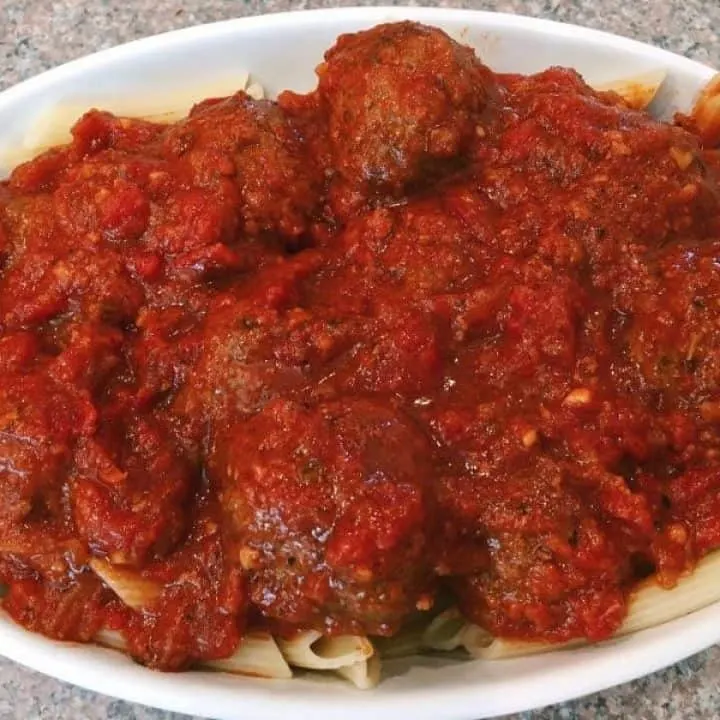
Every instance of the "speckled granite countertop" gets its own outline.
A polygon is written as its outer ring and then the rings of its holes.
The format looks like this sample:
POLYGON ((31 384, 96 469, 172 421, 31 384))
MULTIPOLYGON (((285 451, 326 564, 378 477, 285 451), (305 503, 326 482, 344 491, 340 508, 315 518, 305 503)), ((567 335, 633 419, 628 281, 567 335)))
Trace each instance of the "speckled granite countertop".
MULTIPOLYGON (((337 0, 333 2, 297 0, 0 0, 0 89, 67 60, 143 36, 193 24, 265 12, 335 6, 391 4, 389 0, 368 3, 361 0, 337 0)), ((393 4, 420 4, 515 12, 585 25, 648 41, 720 68, 720 0, 480 0, 474 1, 426 0, 393 4)), ((607 720, 625 718, 636 720, 684 720, 720 717, 720 646, 715 647, 667 670, 638 681, 578 701, 516 716, 511 720, 607 720)), ((148 709, 86 692, 0 660, 0 720, 189 720, 183 716, 148 709)))

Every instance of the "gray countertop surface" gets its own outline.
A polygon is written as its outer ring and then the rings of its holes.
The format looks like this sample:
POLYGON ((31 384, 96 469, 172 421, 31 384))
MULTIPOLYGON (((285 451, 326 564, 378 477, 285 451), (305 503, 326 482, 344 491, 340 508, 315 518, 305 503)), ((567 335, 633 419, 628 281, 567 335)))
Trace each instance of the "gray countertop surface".
MULTIPOLYGON (((511 12, 580 24, 637 38, 720 68, 720 0, 488 0, 464 2, 448 1, 414 3, 366 2, 359 0, 329 2, 301 0, 0 0, 0 89, 75 57, 154 33, 200 23, 260 13, 332 6, 406 4, 421 4, 511 12)), ((573 702, 515 716, 512 720, 604 720, 627 718, 642 720, 681 720, 720 717, 720 647, 715 647, 671 668, 626 685, 573 702)), ((137 706, 81 690, 30 671, 8 661, 0 660, 0 720, 183 720, 183 716, 137 706)))

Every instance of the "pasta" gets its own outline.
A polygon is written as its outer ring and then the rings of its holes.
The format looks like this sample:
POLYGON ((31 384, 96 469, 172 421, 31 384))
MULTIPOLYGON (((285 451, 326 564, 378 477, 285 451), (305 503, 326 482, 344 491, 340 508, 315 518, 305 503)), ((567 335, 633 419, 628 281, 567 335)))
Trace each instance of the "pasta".
POLYGON ((603 83, 595 84, 594 89, 607 92, 613 92, 621 96, 632 109, 643 110, 648 108, 657 94, 668 74, 663 70, 656 70, 620 80, 603 83))
MULTIPOLYGON (((371 642, 366 637, 354 636, 327 637, 316 631, 305 631, 289 639, 280 638, 276 640, 267 632, 251 632, 245 635, 239 649, 229 658, 204 663, 202 667, 224 672, 285 680, 293 676, 290 666, 309 670, 334 671, 341 677, 364 689, 377 685, 380 672, 380 661, 371 642)), ((134 571, 97 558, 90 561, 91 568, 124 603, 135 610, 147 610, 157 601, 162 589, 157 583, 144 578, 134 571)), ((120 633, 104 630, 95 638, 100 644, 117 649, 125 649, 125 643, 120 633)))
MULTIPOLYGON (((224 659, 206 662, 201 664, 200 668, 223 672, 272 679, 290 679, 293 675, 292 671, 279 649, 275 640, 269 633, 259 632, 250 632, 245 635, 240 646, 232 656, 224 659)), ((112 630, 104 629, 96 635, 95 640, 100 645, 120 651, 126 650, 127 644, 120 633, 112 630)))
POLYGON ((392 637, 382 638, 373 638, 373 644, 379 657, 386 659, 400 658, 420 654, 427 648, 422 639, 427 631, 429 621, 426 612, 405 625, 401 631, 392 637))
POLYGON ((701 136, 709 146, 717 146, 720 142, 720 74, 717 74, 701 91, 693 109, 691 115, 701 136))
POLYGON ((134 571, 120 566, 114 565, 103 559, 95 558, 90 561, 90 566, 93 570, 104 582, 125 604, 134 609, 141 610, 152 606, 161 594, 162 587, 153 581, 147 580, 134 571))
POLYGON ((421 647, 439 651, 450 651, 463 647, 468 629, 468 624, 457 608, 451 608, 436 616, 428 625, 421 638, 421 647))
MULTIPOLYGON (((366 637, 354 636, 327 637, 316 631, 305 631, 289 639, 279 638, 275 640, 269 633, 251 632, 245 635, 238 650, 229 658, 203 663, 203 667, 218 671, 276 679, 292 678, 291 666, 308 670, 334 671, 363 690, 378 683, 380 671, 380 661, 371 642, 366 637)), ((125 604, 136 610, 147 610, 157 601, 163 589, 156 583, 146 579, 133 570, 112 564, 106 560, 95 558, 90 561, 90 567, 125 604)), ((95 638, 100 644, 117 649, 125 649, 125 643, 120 633, 104 630, 95 638)))
POLYGON ((95 640, 98 644, 108 648, 123 651, 127 650, 127 644, 122 636, 119 632, 107 629, 103 629, 96 634, 95 640))
POLYGON ((358 636, 347 636, 327 637, 316 631, 299 632, 294 638, 288 639, 278 638, 277 642, 283 656, 291 666, 310 670, 333 671, 343 678, 348 680, 361 689, 367 689, 375 686, 379 680, 380 672, 380 659, 375 653, 373 645, 367 638, 358 636))
POLYGON ((327 637, 316 631, 299 632, 293 639, 278 639, 278 644, 284 656, 291 665, 302 668, 318 670, 334 670, 365 661, 373 655, 374 651, 373 646, 367 638, 356 636, 347 636, 327 637))
POLYGON ((245 635, 239 648, 233 655, 226 659, 212 661, 204 663, 202 667, 218 671, 276 679, 288 679, 292 677, 292 670, 274 638, 268 633, 251 632, 245 635))
POLYGON ((365 690, 374 688, 380 681, 381 666, 380 659, 376 656, 372 656, 366 660, 357 662, 345 667, 340 668, 336 671, 339 676, 349 681, 359 689, 365 690))

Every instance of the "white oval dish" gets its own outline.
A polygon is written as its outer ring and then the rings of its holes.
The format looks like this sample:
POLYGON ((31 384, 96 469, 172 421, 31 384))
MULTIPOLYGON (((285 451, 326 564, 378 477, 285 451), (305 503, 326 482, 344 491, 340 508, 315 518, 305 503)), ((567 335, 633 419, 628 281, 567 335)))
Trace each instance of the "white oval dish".
MULTIPOLYGON (((0 654, 29 667, 92 690, 165 709, 227 720, 255 717, 308 719, 393 720, 399 712, 416 720, 467 720, 520 711, 584 695, 658 670, 720 641, 720 603, 665 625, 595 646, 531 657, 491 662, 459 662, 429 658, 387 662, 384 680, 376 690, 362 693, 342 683, 318 677, 302 677, 289 681, 270 681, 201 672, 163 674, 140 667, 119 653, 95 647, 58 643, 27 632, 0 614, 0 654)), ((711 68, 641 43, 592 30, 515 16, 470 11, 395 7, 327 10, 262 16, 196 27, 135 42, 74 61, 0 93, 0 147, 19 145, 28 125, 41 111, 59 102, 103 106, 119 98, 161 90, 164 94, 199 86, 210 77, 246 70, 272 94, 281 89, 309 90, 314 84, 314 68, 338 34, 393 20, 411 19, 442 27, 458 39, 475 47, 485 62, 499 71, 533 72, 555 64, 575 67, 593 84, 665 68, 669 77, 654 104, 655 111, 667 115, 677 109, 687 109, 698 90, 715 74, 711 68)))

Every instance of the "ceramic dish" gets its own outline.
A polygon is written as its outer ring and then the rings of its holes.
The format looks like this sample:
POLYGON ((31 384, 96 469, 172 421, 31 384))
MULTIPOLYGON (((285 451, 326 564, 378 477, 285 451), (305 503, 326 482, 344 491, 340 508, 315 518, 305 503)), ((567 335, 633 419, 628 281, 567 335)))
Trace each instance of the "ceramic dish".
MULTIPOLYGON (((393 20, 411 19, 437 26, 476 49, 483 60, 496 71, 534 72, 555 64, 575 67, 593 84, 659 69, 667 70, 668 77, 652 108, 661 116, 690 106, 696 93, 713 75, 713 69, 638 42, 582 28, 514 16, 468 11, 413 8, 360 8, 263 16, 192 28, 139 41, 75 61, 0 93, 0 146, 10 147, 21 142, 27 127, 37 115, 58 102, 100 106, 113 104, 117 98, 159 92, 172 93, 230 73, 248 70, 270 95, 285 87, 304 92, 314 86, 314 68, 338 34, 393 20)), ((96 691, 161 708, 227 720, 252 717, 333 720, 337 718, 389 720, 400 713, 415 720, 481 718, 542 706, 597 691, 660 669, 720 641, 720 603, 667 624, 595 646, 497 662, 457 661, 429 658, 386 662, 383 682, 374 691, 362 692, 341 683, 318 677, 301 677, 288 681, 271 681, 202 672, 163 674, 140 667, 121 654, 95 647, 60 644, 27 632, 0 614, 0 653, 31 668, 96 691)))

